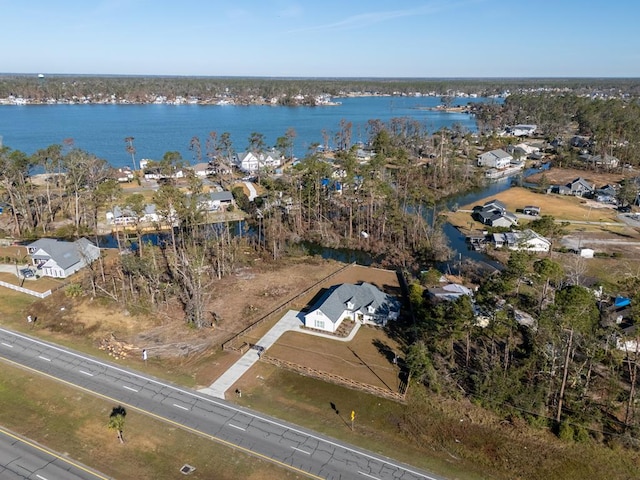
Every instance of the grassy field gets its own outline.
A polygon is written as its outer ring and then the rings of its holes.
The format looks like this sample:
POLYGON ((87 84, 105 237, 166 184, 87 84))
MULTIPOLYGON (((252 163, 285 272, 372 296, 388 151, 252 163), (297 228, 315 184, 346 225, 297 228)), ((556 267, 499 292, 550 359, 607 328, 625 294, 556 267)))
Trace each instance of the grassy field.
POLYGON ((392 363, 393 352, 400 353, 401 349, 399 345, 388 337, 382 330, 370 327, 361 327, 353 340, 349 342, 343 342, 295 332, 287 332, 267 351, 270 356, 286 361, 350 379, 362 383, 379 387, 397 393, 399 385, 399 374, 398 367, 392 363))
MULTIPOLYGON (((490 200, 497 199, 503 202, 509 211, 516 213, 520 212, 524 206, 531 205, 540 206, 542 215, 550 215, 559 221, 594 222, 612 222, 620 224, 620 229, 624 230, 626 226, 617 219, 617 212, 613 209, 593 201, 571 196, 563 196, 539 193, 527 188, 513 187, 505 191, 472 204, 461 206, 457 212, 450 212, 446 214, 450 223, 459 228, 479 230, 487 227, 472 219, 470 211, 477 205, 481 205, 490 200)), ((607 226, 591 225, 580 223, 579 227, 592 231, 615 228, 614 226, 607 226)), ((528 220, 520 219, 520 224, 526 224, 528 220)), ((568 229, 575 229, 579 226, 571 225, 568 229)))
POLYGON ((3 364, 0 379, 0 423, 10 429, 81 462, 111 477, 123 480, 181 478, 180 467, 186 463, 197 468, 188 478, 207 480, 212 479, 240 479, 264 480, 276 478, 291 479, 304 478, 264 460, 246 454, 128 408, 124 432, 125 444, 119 443, 114 432, 107 428, 110 411, 116 405, 73 388, 67 387, 30 372, 3 364))

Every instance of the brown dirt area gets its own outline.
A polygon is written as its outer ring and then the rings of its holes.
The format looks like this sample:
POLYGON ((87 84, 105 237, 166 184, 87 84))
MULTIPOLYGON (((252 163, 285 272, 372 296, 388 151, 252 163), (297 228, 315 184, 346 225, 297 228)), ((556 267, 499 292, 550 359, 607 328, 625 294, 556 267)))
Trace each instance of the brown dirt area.
MULTIPOLYGON (((222 352, 219 345, 266 314, 346 265, 340 263, 314 258, 305 258, 283 266, 256 263, 252 266, 238 269, 234 275, 216 281, 210 308, 219 316, 219 323, 212 328, 199 330, 188 328, 181 320, 181 312, 174 305, 152 315, 135 313, 104 299, 91 299, 86 295, 81 299, 68 298, 62 289, 44 300, 34 302, 13 321, 23 328, 24 315, 30 314, 37 318, 36 329, 43 330, 57 341, 87 350, 99 348, 114 359, 139 368, 141 363, 140 355, 143 348, 149 352, 149 370, 160 375, 172 376, 195 386, 208 385, 240 357, 236 352, 222 352)), ((366 372, 368 363, 382 380, 377 382, 380 386, 397 382, 392 366, 382 352, 387 344, 391 348, 397 347, 378 329, 363 328, 351 346, 358 345, 359 364, 353 353, 332 345, 343 342, 330 342, 325 349, 335 357, 351 358, 347 363, 340 361, 335 369, 347 377, 351 371, 366 372)), ((292 303, 291 308, 301 309, 315 298, 323 289, 339 283, 365 281, 372 283, 388 293, 399 294, 400 289, 395 272, 352 265, 327 281, 320 284, 292 303)), ((322 345, 317 337, 297 335, 295 341, 289 338, 278 349, 287 360, 301 362, 306 358, 313 358, 308 353, 308 345, 322 345), (302 346, 294 348, 299 340, 302 346)), ((251 336, 260 335, 278 320, 282 313, 268 319, 260 329, 252 330, 251 336)), ((359 381, 374 382, 364 374, 359 381)), ((320 355, 321 351, 316 348, 314 356, 320 355)), ((332 362, 325 362, 320 367, 324 368, 332 362)))

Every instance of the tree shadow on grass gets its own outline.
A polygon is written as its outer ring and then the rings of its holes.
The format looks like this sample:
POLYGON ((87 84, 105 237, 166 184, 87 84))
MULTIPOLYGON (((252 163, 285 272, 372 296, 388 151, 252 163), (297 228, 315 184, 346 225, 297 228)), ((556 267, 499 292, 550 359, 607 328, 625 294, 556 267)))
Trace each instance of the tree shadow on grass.
POLYGON ((333 410, 347 427, 350 428, 350 424, 345 420, 341 414, 340 416, 340 412, 334 402, 330 402, 331 409, 333 410))

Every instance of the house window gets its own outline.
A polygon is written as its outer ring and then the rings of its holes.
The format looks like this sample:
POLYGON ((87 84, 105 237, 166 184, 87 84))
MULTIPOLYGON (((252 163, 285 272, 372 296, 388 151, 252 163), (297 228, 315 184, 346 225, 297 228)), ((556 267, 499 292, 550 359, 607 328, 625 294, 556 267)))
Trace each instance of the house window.
POLYGON ((325 329, 325 321, 322 319, 315 319, 314 322, 314 327, 320 329, 325 329))

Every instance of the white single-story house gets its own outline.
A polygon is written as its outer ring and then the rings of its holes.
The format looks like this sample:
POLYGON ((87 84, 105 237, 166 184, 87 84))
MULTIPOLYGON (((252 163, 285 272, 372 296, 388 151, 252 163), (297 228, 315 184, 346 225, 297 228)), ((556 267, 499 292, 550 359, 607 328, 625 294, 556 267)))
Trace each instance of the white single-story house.
POLYGON ((534 134, 537 129, 537 125, 533 124, 519 124, 514 126, 506 128, 506 133, 517 137, 526 136, 530 136, 534 134))
POLYGON ((387 321, 397 319, 400 311, 400 301, 390 295, 386 294, 370 283, 363 282, 359 284, 342 284, 333 286, 325 292, 304 317, 305 326, 311 328, 333 333, 337 330, 343 320, 349 319, 366 324, 381 326, 386 325, 387 321))
POLYGON ((119 168, 113 172, 116 179, 119 183, 126 183, 132 181, 134 178, 134 174, 131 170, 131 169, 127 167, 122 167, 124 168, 119 168))
POLYGON ((26 246, 33 263, 41 275, 58 278, 65 278, 69 276, 95 261, 100 257, 100 248, 85 238, 81 238, 73 242, 62 241, 55 239, 43 238, 26 246))
POLYGON ((200 208, 208 212, 215 212, 228 209, 234 202, 233 194, 229 191, 216 191, 205 194, 202 194, 199 198, 198 204, 200 208))
POLYGON ((507 247, 512 250, 520 250, 532 252, 548 252, 551 247, 551 242, 547 239, 530 229, 527 229, 520 232, 493 233, 493 243, 498 248, 503 247, 507 247))
POLYGON ((197 177, 202 178, 206 178, 207 176, 215 174, 215 170, 212 165, 206 162, 201 162, 192 166, 191 168, 197 177))
POLYGON ((106 218, 108 223, 119 226, 128 225, 133 225, 145 223, 158 223, 161 219, 160 215, 157 213, 155 204, 146 204, 144 210, 140 217, 129 207, 120 207, 116 206, 113 210, 106 213, 106 218))
POLYGON ((509 167, 513 160, 513 157, 502 149, 496 149, 482 154, 478 156, 477 163, 478 166, 484 166, 499 169, 503 169, 509 167))

